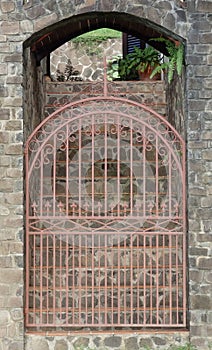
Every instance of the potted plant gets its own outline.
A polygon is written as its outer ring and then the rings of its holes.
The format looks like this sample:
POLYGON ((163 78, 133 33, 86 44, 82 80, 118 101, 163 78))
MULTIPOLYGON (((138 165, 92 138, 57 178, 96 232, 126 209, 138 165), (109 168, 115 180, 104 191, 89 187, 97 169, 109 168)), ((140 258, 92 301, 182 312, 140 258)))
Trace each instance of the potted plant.
MULTIPOLYGON (((161 54, 157 50, 150 46, 149 46, 142 49, 135 47, 133 52, 129 54, 124 58, 119 61, 119 75, 122 80, 136 80, 140 77, 141 81, 142 80, 150 79, 150 76, 155 69, 161 64, 161 54)), ((160 79, 160 75, 159 77, 157 72, 154 75, 155 79, 160 79)))
POLYGON ((150 40, 155 41, 156 41, 165 43, 168 55, 168 61, 161 64, 154 68, 153 72, 151 74, 150 78, 154 77, 156 73, 157 74, 159 73, 163 70, 167 71, 168 78, 168 82, 169 84, 172 80, 174 75, 175 70, 179 76, 182 74, 182 70, 184 61, 184 46, 183 44, 179 42, 175 42, 164 38, 155 38, 150 40))

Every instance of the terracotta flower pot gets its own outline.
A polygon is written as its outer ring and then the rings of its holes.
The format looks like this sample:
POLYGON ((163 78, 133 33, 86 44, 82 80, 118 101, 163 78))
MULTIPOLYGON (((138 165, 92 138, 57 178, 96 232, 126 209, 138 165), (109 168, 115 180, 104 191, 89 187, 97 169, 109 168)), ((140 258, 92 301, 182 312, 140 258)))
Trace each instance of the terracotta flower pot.
POLYGON ((150 76, 155 67, 148 66, 144 72, 142 72, 138 70, 139 81, 140 80, 148 80, 152 81, 151 80, 155 81, 157 80, 161 80, 161 73, 157 73, 154 77, 150 79, 150 76))

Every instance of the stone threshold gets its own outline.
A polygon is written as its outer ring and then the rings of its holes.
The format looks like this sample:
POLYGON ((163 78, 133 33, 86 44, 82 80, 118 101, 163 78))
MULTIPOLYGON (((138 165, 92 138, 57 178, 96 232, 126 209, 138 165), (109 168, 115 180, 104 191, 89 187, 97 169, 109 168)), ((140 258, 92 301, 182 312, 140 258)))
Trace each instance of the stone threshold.
POLYGON ((84 330, 76 331, 37 331, 25 330, 25 335, 50 336, 64 336, 83 335, 95 335, 102 334, 107 335, 124 334, 130 336, 134 335, 145 334, 146 336, 154 334, 159 334, 157 335, 166 334, 170 335, 173 334, 178 334, 189 335, 189 330, 185 328, 172 328, 166 329, 162 328, 164 329, 146 329, 133 331, 125 330, 114 330, 112 331, 106 330, 100 331, 102 330, 94 330, 90 331, 88 330, 82 331, 84 330))

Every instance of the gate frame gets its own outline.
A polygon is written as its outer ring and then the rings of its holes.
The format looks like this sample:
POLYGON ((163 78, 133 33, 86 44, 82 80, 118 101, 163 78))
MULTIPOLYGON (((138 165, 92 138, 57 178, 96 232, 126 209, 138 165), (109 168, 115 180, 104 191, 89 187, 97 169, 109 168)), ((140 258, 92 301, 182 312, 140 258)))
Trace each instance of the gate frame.
MULTIPOLYGON (((183 254, 184 267, 183 271, 184 281, 184 297, 183 301, 184 317, 184 324, 178 328, 185 328, 187 323, 187 274, 186 272, 187 268, 186 264, 187 258, 187 247, 186 238, 187 234, 186 215, 186 152, 186 145, 184 140, 180 134, 175 129, 165 118, 153 110, 149 107, 144 105, 137 102, 131 101, 125 98, 119 98, 112 96, 107 96, 107 83, 104 83, 104 96, 101 96, 93 98, 87 98, 83 99, 73 102, 68 103, 58 109, 41 122, 34 130, 28 138, 26 142, 24 151, 25 157, 25 171, 26 175, 30 173, 29 170, 29 152, 28 154, 29 145, 34 136, 47 122, 65 110, 73 108, 73 107, 95 101, 108 101, 119 102, 137 107, 144 110, 160 120, 162 122, 166 124, 169 128, 178 138, 182 146, 182 167, 181 165, 182 171, 181 175, 182 177, 182 198, 183 208, 182 212, 183 224, 183 254)), ((29 240, 28 229, 29 207, 29 178, 30 177, 26 176, 26 242, 26 266, 28 266, 29 252, 29 240)), ((29 272, 26 268, 26 281, 29 280, 29 272)), ((162 325, 162 328, 173 328, 169 323, 167 326, 162 325)), ((114 330, 107 329, 107 332, 111 332, 114 333, 114 330)), ((154 329, 157 329, 157 326, 150 326, 154 329)), ((26 284, 26 294, 28 291, 28 287, 26 284)), ((27 309, 25 309, 25 313, 27 313, 27 309)), ((74 326, 70 325, 69 327, 71 328, 74 326)), ((126 331, 118 331, 122 333, 126 331)), ((26 325, 27 328, 31 326, 26 325)), ((130 330, 133 331, 133 328, 130 330)))

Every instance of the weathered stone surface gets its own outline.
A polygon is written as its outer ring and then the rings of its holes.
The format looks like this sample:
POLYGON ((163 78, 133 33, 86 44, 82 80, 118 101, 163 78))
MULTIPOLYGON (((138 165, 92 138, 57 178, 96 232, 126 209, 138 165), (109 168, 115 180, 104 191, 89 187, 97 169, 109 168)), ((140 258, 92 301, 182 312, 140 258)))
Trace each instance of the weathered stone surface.
POLYGON ((125 345, 125 349, 128 350, 132 350, 132 349, 136 350, 140 348, 138 348, 138 343, 136 338, 135 337, 131 337, 124 340, 125 345))
POLYGON ((197 264, 200 269, 203 269, 208 270, 212 269, 212 258, 208 257, 199 257, 197 261, 197 264))
MULTIPOLYGON (((193 309, 198 309, 202 310, 206 309, 211 310, 212 308, 212 301, 209 295, 204 295, 198 294, 200 295, 195 295, 191 296, 191 305, 193 309)), ((210 294, 210 287, 208 287, 208 291, 210 294)))
POLYGON ((57 341, 56 341, 55 345, 54 350, 68 350, 68 345, 65 340, 59 340, 57 341))
POLYGON ((75 340, 73 344, 75 349, 77 350, 79 348, 84 348, 88 347, 89 342, 89 338, 83 337, 78 336, 80 337, 76 340, 75 340))
POLYGON ((29 343, 27 343, 26 348, 26 350, 49 350, 49 346, 47 341, 45 339, 33 337, 29 343))
POLYGON ((120 347, 120 346, 122 342, 122 338, 119 336, 117 336, 113 335, 115 336, 107 337, 105 338, 104 342, 105 346, 108 346, 110 348, 116 348, 120 347))
MULTIPOLYGON (((186 105, 186 121, 182 116, 176 101, 176 113, 174 118, 186 125, 188 177, 188 199, 187 204, 189 225, 188 234, 189 250, 191 265, 188 266, 192 293, 198 290, 198 296, 192 295, 189 307, 191 318, 190 338, 193 344, 202 350, 208 349, 212 334, 211 326, 212 321, 211 302, 211 258, 209 250, 211 246, 211 184, 211 139, 210 135, 212 115, 210 102, 212 85, 211 59, 211 21, 212 3, 208 0, 185 1, 177 0, 165 1, 139 0, 135 2, 122 0, 112 1, 89 0, 69 1, 32 0, 26 1, 2 0, 0 4, 0 40, 1 44, 0 53, 1 57, 0 74, 0 199, 1 206, 0 225, 1 254, 0 265, 0 306, 3 312, 6 304, 8 308, 2 318, 0 313, 0 323, 5 320, 6 327, 3 323, 0 328, 0 349, 17 350, 23 350, 23 331, 18 333, 19 326, 15 314, 9 311, 12 306, 20 303, 20 299, 13 299, 11 291, 18 290, 19 284, 23 284, 23 271, 19 276, 19 267, 22 263, 22 258, 17 255, 13 261, 17 266, 12 274, 10 266, 11 258, 17 251, 23 256, 21 241, 13 231, 23 228, 22 187, 23 161, 21 145, 16 145, 23 142, 16 133, 23 130, 22 119, 23 98, 22 79, 23 42, 37 31, 71 16, 88 11, 119 11, 140 16, 142 23, 146 20, 150 23, 159 24, 159 30, 170 36, 172 30, 174 39, 181 37, 186 39, 186 73, 187 77, 186 81, 187 93, 180 97, 180 103, 186 105)), ((42 74, 34 72, 33 84, 29 83, 26 90, 31 92, 35 81, 39 81, 34 98, 28 103, 34 106, 34 114, 25 108, 25 126, 25 139, 40 122, 41 111, 42 89, 42 74)), ((135 345, 137 340, 140 347, 145 343, 152 348, 164 349, 169 346, 168 341, 175 344, 174 337, 168 339, 166 335, 154 335, 156 343, 152 341, 152 336, 135 336, 136 342, 130 333, 125 340, 135 345)), ((26 349, 31 350, 37 349, 42 350, 53 349, 56 344, 61 344, 62 339, 57 340, 36 336, 30 336, 26 342, 26 349)), ((100 335, 102 345, 111 336, 100 335)), ((122 341, 120 346, 124 347, 124 337, 120 335, 122 341)), ((26 58, 24 64, 29 63, 30 59, 26 58)), ((48 33, 48 29, 40 35, 48 33)), ((24 100, 29 100, 26 94, 24 100)), ((28 75, 25 80, 30 81, 28 75)), ((20 290, 20 296, 24 293, 20 290)))
POLYGON ((4 310, 0 310, 0 326, 5 326, 9 324, 10 320, 10 313, 8 311, 4 310))
POLYGON ((150 347, 150 348, 154 347, 154 345, 153 341, 151 337, 147 337, 143 338, 141 336, 141 339, 139 341, 139 345, 141 348, 150 347))

